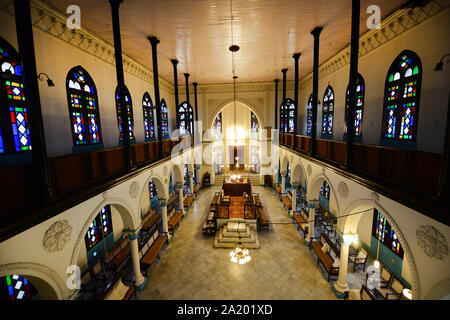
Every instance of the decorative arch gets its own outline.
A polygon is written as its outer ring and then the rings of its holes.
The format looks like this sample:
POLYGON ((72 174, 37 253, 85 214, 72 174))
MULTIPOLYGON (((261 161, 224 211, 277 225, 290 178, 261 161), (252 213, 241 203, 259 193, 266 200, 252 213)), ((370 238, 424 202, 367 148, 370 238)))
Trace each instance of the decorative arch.
POLYGON ((362 215, 359 214, 349 215, 355 212, 366 211, 374 208, 381 212, 381 213, 387 220, 395 232, 406 255, 407 260, 411 275, 411 282, 413 297, 413 299, 420 299, 420 285, 416 265, 410 248, 399 226, 393 217, 389 213, 376 199, 359 199, 348 205, 343 214, 344 217, 342 231, 344 233, 352 232, 353 233, 357 233, 357 229, 362 215))
POLYGON ((182 182, 183 180, 183 169, 178 165, 172 162, 171 165, 171 166, 168 172, 168 177, 165 178, 168 179, 169 179, 172 174, 172 171, 176 172, 175 173, 175 183, 182 182))
POLYGON ((31 262, 14 262, 16 263, 11 263, 0 265, 0 278, 9 275, 17 274, 28 279, 37 290, 40 296, 44 300, 63 300, 67 298, 67 291, 65 282, 56 271, 44 265, 31 262))
POLYGON ((264 124, 263 123, 261 114, 254 107, 250 102, 244 99, 240 98, 236 98, 236 100, 232 99, 230 99, 226 100, 219 105, 214 111, 212 119, 210 119, 210 123, 209 128, 214 128, 214 124, 215 120, 221 111, 229 104, 235 102, 233 101, 239 102, 243 104, 251 110, 256 116, 260 126, 260 128, 264 128, 264 124))
POLYGON ((333 197, 330 197, 330 204, 334 202, 336 209, 336 217, 340 217, 340 210, 338 198, 336 191, 328 176, 326 174, 324 169, 322 172, 316 175, 309 180, 312 181, 308 184, 307 197, 307 201, 309 202, 317 199, 320 191, 321 186, 324 180, 327 181, 330 188, 330 193, 333 197))
POLYGON ((292 175, 291 177, 292 183, 300 183, 302 182, 301 177, 303 177, 306 184, 307 185, 308 185, 308 181, 306 171, 302 163, 299 160, 293 167, 292 175))
POLYGON ((289 158, 287 154, 282 155, 284 156, 279 155, 281 156, 280 168, 280 172, 282 171, 286 171, 287 173, 287 169, 289 162, 289 158))
POLYGON ((132 212, 128 205, 124 203, 122 199, 112 197, 108 197, 107 191, 104 195, 104 199, 93 211, 86 220, 77 238, 73 252, 70 265, 77 265, 79 257, 81 246, 85 244, 85 236, 89 229, 89 227, 92 222, 98 214, 106 205, 110 205, 114 207, 119 213, 122 219, 123 223, 124 229, 135 230, 137 229, 139 225, 136 221, 135 217, 132 212))

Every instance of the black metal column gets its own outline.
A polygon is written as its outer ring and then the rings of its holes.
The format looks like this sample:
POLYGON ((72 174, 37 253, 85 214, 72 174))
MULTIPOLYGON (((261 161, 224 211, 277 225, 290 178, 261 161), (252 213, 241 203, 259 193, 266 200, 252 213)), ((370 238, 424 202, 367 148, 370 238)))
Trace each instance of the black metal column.
POLYGON ((179 128, 179 110, 178 112, 179 104, 178 87, 178 83, 177 68, 178 60, 174 59, 171 60, 171 61, 173 65, 174 79, 174 88, 175 94, 174 92, 175 100, 176 119, 176 127, 179 128))
POLYGON ((450 185, 449 187, 450 179, 449 161, 450 157, 450 94, 449 96, 447 114, 446 135, 445 135, 443 155, 442 154, 440 177, 440 183, 439 198, 444 201, 446 201, 449 205, 450 185))
POLYGON ((163 158, 163 142, 161 120, 161 106, 159 86, 158 66, 157 57, 157 45, 160 41, 154 36, 152 36, 147 38, 150 42, 152 47, 153 69, 154 90, 155 94, 155 102, 157 114, 157 122, 159 146, 159 158, 163 158))
POLYGON ((322 27, 316 27, 311 33, 314 37, 314 47, 313 70, 313 90, 312 113, 312 118, 311 137, 310 156, 314 156, 316 152, 316 144, 317 122, 318 97, 318 83, 319 79, 318 78, 319 74, 318 70, 319 66, 319 41, 320 35, 323 29, 322 27))
POLYGON ((274 129, 277 129, 278 127, 278 107, 279 109, 278 102, 278 85, 279 79, 276 79, 274 80, 275 84, 275 125, 274 129))
MULTIPOLYGON (((195 110, 195 121, 199 122, 198 121, 198 106, 197 89, 198 83, 196 82, 193 83, 194 88, 195 110)), ((199 132, 196 134, 200 135, 201 133, 199 132)), ((198 127, 197 130, 198 132, 198 127)), ((195 132, 194 133, 195 135, 195 132)), ((194 142, 195 144, 195 141, 194 142)))
MULTIPOLYGON (((285 102, 286 98, 286 74, 288 70, 289 69, 282 69, 283 77, 283 90, 282 105, 285 102)), ((281 109, 280 111, 280 133, 285 133, 283 128, 282 127, 281 122, 282 116, 281 109)))
POLYGON ((354 118, 356 102, 356 82, 358 71, 358 64, 360 21, 360 0, 352 0, 352 14, 351 37, 350 69, 349 82, 349 108, 346 112, 347 132, 346 157, 345 164, 347 170, 350 170, 352 165, 353 142, 354 132, 354 118))
MULTIPOLYGON (((190 75, 188 73, 184 73, 185 80, 186 92, 186 101, 189 107, 190 105, 191 107, 190 103, 189 86, 189 80, 188 80, 190 75)), ((192 132, 194 132, 194 126, 192 129, 192 132)))
POLYGON ((16 27, 18 46, 22 62, 23 69, 24 87, 26 91, 29 105, 29 111, 30 139, 32 147, 32 157, 34 178, 36 184, 33 188, 32 199, 34 204, 39 207, 46 206, 55 196, 52 184, 52 177, 47 155, 42 112, 41 108, 36 63, 30 4, 29 0, 14 0, 16 27))
POLYGON ((120 32, 119 9, 120 5, 124 0, 110 0, 112 16, 113 31, 114 43, 116 70, 117 83, 119 96, 120 110, 122 121, 122 131, 123 145, 125 149, 126 164, 128 171, 133 167, 131 151, 130 144, 130 135, 128 123, 128 114, 126 106, 125 95, 125 87, 123 65, 122 54, 121 37, 120 32))
POLYGON ((294 138, 293 149, 296 149, 297 145, 297 138, 296 138, 298 130, 298 107, 299 103, 298 99, 299 81, 299 59, 301 55, 301 53, 294 53, 293 57, 295 61, 295 79, 294 100, 295 106, 294 119, 295 117, 294 126, 294 138))

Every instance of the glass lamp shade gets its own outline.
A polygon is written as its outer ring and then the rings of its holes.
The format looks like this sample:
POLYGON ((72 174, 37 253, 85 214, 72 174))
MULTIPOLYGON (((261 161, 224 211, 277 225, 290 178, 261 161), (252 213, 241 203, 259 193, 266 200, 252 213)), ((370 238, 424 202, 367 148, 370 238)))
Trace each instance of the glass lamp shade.
POLYGON ((252 259, 250 258, 248 249, 244 248, 239 245, 235 245, 230 253, 231 261, 234 263, 244 264, 250 261, 252 259))

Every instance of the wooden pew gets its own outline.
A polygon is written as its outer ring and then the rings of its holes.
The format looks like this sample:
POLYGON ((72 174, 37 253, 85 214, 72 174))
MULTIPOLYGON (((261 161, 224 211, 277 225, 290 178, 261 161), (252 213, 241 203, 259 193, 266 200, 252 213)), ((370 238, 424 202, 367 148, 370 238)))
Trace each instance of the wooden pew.
POLYGON ((257 212, 259 220, 259 226, 260 228, 264 228, 268 230, 269 228, 269 222, 262 207, 258 207, 257 210, 257 212))
POLYGON ((332 276, 337 277, 338 277, 339 273, 339 267, 337 267, 333 266, 334 262, 333 258, 332 258, 328 252, 324 253, 322 249, 323 245, 323 244, 328 243, 327 242, 322 235, 319 241, 312 241, 311 243, 310 250, 313 249, 317 257, 318 258, 317 263, 323 264, 322 265, 327 273, 327 278, 329 282, 332 276))
POLYGON ((175 213, 170 220, 169 219, 168 226, 169 230, 174 230, 175 228, 179 223, 182 217, 182 213, 180 212, 176 213, 175 213))
POLYGON ((159 255, 160 251, 164 245, 168 238, 164 235, 160 235, 155 240, 150 248, 141 259, 140 261, 145 265, 151 265, 158 256, 159 259, 159 255))
POLYGON ((257 207, 261 207, 262 206, 261 204, 261 200, 259 194, 253 194, 254 202, 257 207))
POLYGON ((189 195, 183 202, 183 206, 188 209, 189 209, 189 208, 192 204, 194 199, 194 195, 189 195))
POLYGON ((309 227, 308 220, 307 221, 308 216, 305 210, 303 209, 302 209, 300 214, 294 214, 294 219, 298 225, 298 229, 300 230, 301 229, 305 239, 308 232, 309 227))
POLYGON ((275 190, 280 198, 281 198, 282 193, 281 186, 277 184, 275 184, 274 187, 275 190))
POLYGON ((150 213, 143 219, 142 224, 141 230, 143 231, 147 231, 151 229, 161 218, 162 217, 162 213, 156 213, 156 209, 152 209, 150 213))
POLYGON ((196 196, 200 190, 201 185, 200 184, 196 184, 194 187, 194 188, 193 192, 196 196))
POLYGON ((289 211, 292 210, 292 201, 290 197, 288 195, 290 194, 292 198, 292 194, 289 190, 286 196, 282 196, 281 199, 284 205, 289 211))

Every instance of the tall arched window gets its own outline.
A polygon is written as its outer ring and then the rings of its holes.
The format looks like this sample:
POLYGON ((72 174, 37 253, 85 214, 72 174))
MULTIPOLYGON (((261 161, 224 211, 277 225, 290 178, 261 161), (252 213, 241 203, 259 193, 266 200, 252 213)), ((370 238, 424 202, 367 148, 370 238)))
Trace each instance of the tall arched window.
POLYGON ((150 178, 149 183, 149 192, 150 200, 151 200, 156 196, 157 196, 158 193, 157 192, 156 186, 152 180, 150 178))
POLYGON ((217 116, 215 120, 214 121, 213 125, 213 129, 221 133, 222 133, 222 112, 220 112, 217 116))
POLYGON ((403 259, 404 251, 397 236, 395 232, 385 217, 376 209, 374 209, 373 215, 372 236, 374 237, 381 243, 392 250, 399 258, 403 259))
POLYGON ((405 50, 395 59, 388 72, 385 85, 385 90, 383 118, 382 138, 392 140, 411 141, 415 141, 417 130, 417 120, 420 97, 422 71, 422 67, 420 59, 414 52, 405 50))
MULTIPOLYGON (((363 77, 358 73, 356 80, 356 103, 354 111, 354 135, 359 138, 362 134, 362 122, 364 105, 365 93, 365 85, 363 77)), ((346 100, 345 123, 345 136, 347 133, 348 119, 349 115, 348 113, 350 98, 350 85, 348 85, 346 93, 346 100)))
POLYGON ((251 131, 254 132, 258 132, 259 130, 259 122, 256 116, 252 111, 251 113, 251 131))
MULTIPOLYGON (((126 106, 127 114, 127 120, 129 131, 130 141, 136 140, 135 139, 133 129, 134 128, 133 111, 132 101, 130 93, 126 86, 125 87, 124 98, 126 106)), ((122 120, 120 103, 119 96, 118 88, 117 86, 115 95, 116 99, 116 107, 118 123, 120 135, 119 139, 120 139, 121 142, 123 139, 122 124, 122 120)))
POLYGON ((323 98, 322 127, 322 134, 325 135, 332 135, 333 133, 334 103, 334 92, 332 87, 328 86, 326 90, 323 98))
POLYGON ((329 200, 330 193, 330 189, 329 185, 326 180, 325 180, 321 186, 320 191, 320 195, 322 195, 325 199, 329 200))
POLYGON ((182 135, 189 134, 193 134, 193 108, 186 102, 184 102, 180 104, 178 111, 178 126, 180 130, 180 134, 182 135))
POLYGON ((307 110, 307 135, 309 136, 311 135, 312 125, 312 109, 313 95, 312 93, 309 97, 308 101, 307 110))
POLYGON ((15 49, 10 44, 0 37, 0 102, 2 107, 0 109, 0 154, 9 154, 26 152, 31 150, 30 131, 28 115, 28 106, 24 90, 22 68, 19 55, 15 49))
POLYGON ((154 114, 154 109, 153 105, 152 100, 148 92, 145 92, 143 98, 143 103, 142 101, 143 109, 144 125, 145 135, 145 139, 146 141, 150 141, 155 140, 155 135, 154 114))
POLYGON ((36 289, 30 282, 30 281, 22 276, 16 274, 8 275, 0 278, 0 301, 9 300, 13 301, 20 300, 26 300, 39 299, 38 293, 36 289))
POLYGON ((80 66, 78 66, 71 69, 68 73, 66 79, 66 87, 72 133, 73 145, 78 146, 98 144, 101 144, 100 115, 98 102, 97 91, 93 80, 87 71, 80 66))
POLYGON ((168 117, 168 110, 167 105, 164 99, 162 99, 161 102, 161 122, 162 138, 165 139, 169 137, 168 117))
POLYGON ((294 133, 295 127, 295 104, 293 100, 288 98, 282 104, 280 110, 280 129, 281 133, 294 133))
POLYGON ((85 236, 86 251, 89 251, 101 241, 107 237, 108 235, 112 233, 112 228, 111 209, 110 205, 106 205, 99 213, 91 223, 85 236))

